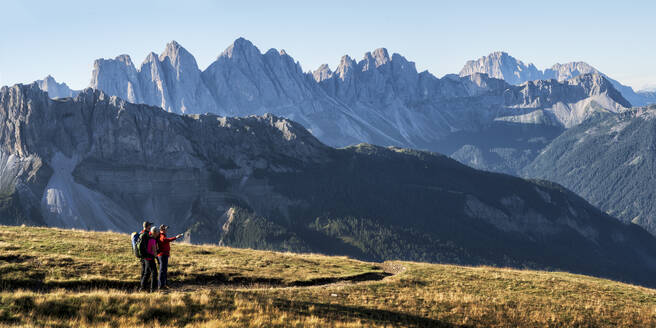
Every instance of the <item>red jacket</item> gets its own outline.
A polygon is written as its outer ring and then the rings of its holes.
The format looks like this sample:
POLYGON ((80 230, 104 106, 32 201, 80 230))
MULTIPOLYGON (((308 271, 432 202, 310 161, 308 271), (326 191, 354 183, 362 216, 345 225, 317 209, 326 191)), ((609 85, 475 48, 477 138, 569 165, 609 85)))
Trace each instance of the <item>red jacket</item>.
POLYGON ((165 234, 164 233, 160 233, 158 244, 159 251, 158 256, 164 256, 162 255, 170 256, 170 242, 175 240, 178 238, 176 237, 168 238, 167 239, 165 234))

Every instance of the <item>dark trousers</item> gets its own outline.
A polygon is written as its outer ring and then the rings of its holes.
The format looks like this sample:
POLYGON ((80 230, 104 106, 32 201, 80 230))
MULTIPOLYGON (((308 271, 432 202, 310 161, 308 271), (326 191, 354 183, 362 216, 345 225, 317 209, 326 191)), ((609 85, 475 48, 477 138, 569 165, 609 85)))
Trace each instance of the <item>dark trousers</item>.
POLYGON ((157 268, 154 259, 147 260, 143 259, 142 262, 142 269, 141 281, 140 285, 142 289, 146 290, 146 284, 150 278, 150 291, 155 291, 158 285, 157 278, 157 268))
POLYGON ((168 255, 161 255, 163 256, 158 256, 159 262, 159 288, 163 288, 161 287, 168 285, 167 276, 169 257, 168 255))

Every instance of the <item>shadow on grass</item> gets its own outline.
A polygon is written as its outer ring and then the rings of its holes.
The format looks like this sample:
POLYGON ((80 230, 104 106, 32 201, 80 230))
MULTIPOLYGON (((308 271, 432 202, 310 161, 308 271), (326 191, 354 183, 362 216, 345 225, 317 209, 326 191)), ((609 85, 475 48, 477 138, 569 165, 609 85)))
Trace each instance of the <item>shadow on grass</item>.
POLYGON ((4 261, 10 263, 22 263, 30 260, 34 258, 33 256, 24 255, 20 254, 8 254, 6 255, 0 255, 0 261, 4 261))
POLYGON ((392 274, 381 272, 367 272, 365 273, 342 277, 336 277, 316 278, 307 280, 289 281, 279 278, 244 277, 238 274, 226 274, 222 273, 210 275, 197 274, 182 280, 177 280, 182 284, 188 283, 193 284, 228 285, 247 285, 251 284, 258 285, 264 285, 288 287, 314 286, 342 282, 351 282, 374 281, 380 280, 392 274))
MULTIPOLYGON (((250 285, 280 287, 290 287, 313 286, 342 282, 352 282, 375 281, 381 280, 391 274, 383 272, 369 272, 355 275, 342 277, 318 278, 308 280, 288 281, 279 278, 247 277, 230 273, 222 273, 209 275, 203 274, 188 275, 183 279, 170 278, 173 282, 173 286, 180 287, 187 285, 232 286, 246 286, 250 285)), ((139 286, 139 281, 129 281, 106 279, 97 279, 54 281, 44 281, 45 274, 29 276, 24 276, 20 279, 4 279, 0 277, 0 291, 20 289, 39 291, 47 291, 55 289, 63 289, 77 291, 96 289, 114 289, 130 291, 135 291, 139 286)))
POLYGON ((347 305, 292 301, 284 299, 274 299, 272 304, 281 310, 303 316, 317 316, 325 319, 334 320, 361 320, 367 322, 372 322, 385 325, 411 327, 470 327, 450 324, 437 320, 415 315, 387 310, 375 309, 357 306, 349 306, 347 305))

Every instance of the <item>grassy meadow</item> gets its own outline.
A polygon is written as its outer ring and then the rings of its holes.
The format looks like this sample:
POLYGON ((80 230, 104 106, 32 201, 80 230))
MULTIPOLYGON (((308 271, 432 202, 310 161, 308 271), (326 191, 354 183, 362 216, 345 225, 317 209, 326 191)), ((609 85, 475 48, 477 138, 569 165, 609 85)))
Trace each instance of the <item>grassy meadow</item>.
POLYGON ((485 267, 472 267, 393 261, 382 263, 369 263, 342 257, 332 257, 313 254, 296 254, 173 243, 169 274, 173 289, 164 293, 137 292, 140 265, 132 254, 128 235, 108 232, 91 232, 46 228, 0 226, 0 326, 49 327, 295 327, 532 327, 656 327, 656 290, 590 277, 559 272, 528 271, 485 267))

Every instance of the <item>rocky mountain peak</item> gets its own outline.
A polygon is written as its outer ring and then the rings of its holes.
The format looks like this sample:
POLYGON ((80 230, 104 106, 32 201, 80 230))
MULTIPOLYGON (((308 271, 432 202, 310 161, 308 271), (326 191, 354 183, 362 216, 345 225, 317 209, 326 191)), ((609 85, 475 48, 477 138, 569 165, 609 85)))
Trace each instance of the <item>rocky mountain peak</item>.
POLYGON ((315 81, 320 82, 330 78, 334 75, 330 68, 328 64, 323 64, 313 72, 312 73, 313 77, 315 81))
POLYGON ((186 51, 177 41, 173 40, 166 44, 165 50, 163 54, 164 55, 174 54, 179 52, 181 50, 186 51))
POLYGON ((543 73, 532 64, 526 65, 521 61, 511 56, 507 53, 502 51, 497 51, 476 60, 471 60, 466 63, 460 72, 460 76, 464 76, 471 75, 475 73, 485 73, 494 78, 503 79, 512 84, 520 84, 527 81, 538 80, 542 78, 543 73))
POLYGON ((159 57, 159 61, 165 61, 167 57, 173 66, 177 66, 182 63, 192 65, 197 67, 196 61, 194 57, 183 47, 177 42, 174 40, 167 44, 165 49, 163 53, 159 57))
POLYGON ((374 69, 379 67, 390 62, 390 59, 387 50, 384 48, 379 48, 371 52, 366 52, 362 61, 358 64, 362 66, 362 71, 366 71, 374 69))
POLYGON ((154 62, 159 61, 159 55, 158 55, 154 52, 151 51, 146 57, 144 60, 144 63, 143 61, 142 66, 146 63, 150 63, 154 62))
POLYGON ((279 50, 275 48, 271 48, 262 55, 265 57, 272 58, 276 58, 276 60, 282 59, 289 62, 294 63, 295 63, 292 57, 283 49, 279 50))
POLYGON ((261 54, 259 50, 253 43, 246 39, 242 37, 237 39, 220 54, 219 58, 223 58, 238 59, 251 57, 256 56, 261 54))
MULTIPOLYGON (((164 65, 171 65, 171 70, 175 71, 176 79, 180 79, 182 75, 190 75, 195 80, 200 79, 200 71, 194 57, 183 47, 175 41, 171 41, 166 47, 163 53, 157 58, 160 63, 164 65)), ((193 81, 193 83, 197 83, 197 81, 193 81)))
POLYGON ((335 71, 335 72, 340 79, 343 80, 347 79, 352 73, 353 69, 357 64, 355 60, 353 60, 350 56, 346 55, 345 55, 341 57, 340 63, 335 71))
POLYGON ((588 94, 595 95, 602 94, 606 94, 616 102, 626 108, 632 107, 631 103, 629 102, 607 77, 602 74, 596 73, 586 73, 574 77, 567 80, 567 84, 580 86, 586 90, 588 94))
POLYGON ((64 83, 58 83, 51 75, 47 75, 44 79, 35 81, 42 90, 48 93, 49 98, 58 98, 73 97, 80 91, 72 90, 64 83))
POLYGON ((603 74, 592 66, 582 61, 577 62, 571 62, 563 64, 558 63, 554 64, 551 68, 545 70, 544 74, 544 78, 553 78, 562 81, 578 76, 578 75, 592 73, 599 74, 603 74))
POLYGON ((375 59, 376 65, 377 67, 387 63, 390 62, 390 57, 386 48, 378 48, 373 51, 373 56, 375 59))
POLYGON ((508 61, 516 62, 520 62, 515 58, 509 55, 507 52, 503 51, 494 51, 487 56, 485 57, 480 57, 488 60, 488 61, 494 59, 508 61))
POLYGON ((132 61, 130 56, 127 54, 123 54, 118 56, 113 59, 118 62, 123 63, 125 66, 134 67, 134 65, 132 61))

